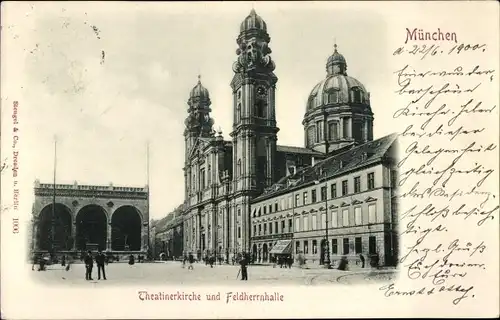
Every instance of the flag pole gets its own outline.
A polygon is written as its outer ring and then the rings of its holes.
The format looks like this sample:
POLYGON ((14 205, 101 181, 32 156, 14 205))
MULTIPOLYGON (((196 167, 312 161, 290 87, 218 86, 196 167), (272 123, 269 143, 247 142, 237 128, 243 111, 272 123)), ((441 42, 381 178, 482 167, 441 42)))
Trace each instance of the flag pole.
POLYGON ((57 155, 57 136, 54 136, 54 152, 53 173, 53 184, 52 205, 52 209, 51 230, 51 249, 52 253, 54 252, 55 248, 55 233, 56 211, 56 177, 57 155))
POLYGON ((150 197, 150 178, 149 165, 150 167, 149 158, 149 145, 150 143, 148 139, 146 146, 147 166, 146 170, 147 176, 147 205, 148 221, 147 238, 148 236, 147 243, 147 250, 149 254, 150 248, 150 240, 151 242, 150 235, 150 230, 151 228, 150 223, 151 219, 150 214, 150 203, 149 205, 150 197))

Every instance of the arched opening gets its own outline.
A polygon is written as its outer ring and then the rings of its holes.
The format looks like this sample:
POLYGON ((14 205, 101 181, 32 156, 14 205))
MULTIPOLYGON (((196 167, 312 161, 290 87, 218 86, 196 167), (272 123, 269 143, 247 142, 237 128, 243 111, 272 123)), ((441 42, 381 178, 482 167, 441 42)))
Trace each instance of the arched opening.
POLYGON ((103 250, 106 248, 107 232, 107 217, 105 211, 101 206, 95 205, 89 205, 82 208, 78 213, 76 217, 76 242, 78 250, 84 250, 91 246, 98 246, 99 249, 103 250))
POLYGON ((255 244, 253 244, 252 249, 252 262, 256 262, 257 260, 257 245, 255 244))
POLYGON ((133 251, 137 251, 141 249, 141 217, 137 209, 131 206, 124 206, 119 208, 113 213, 111 221, 112 232, 111 235, 111 246, 112 250, 123 251, 131 250, 133 251))
POLYGON ((258 100, 255 105, 256 111, 256 116, 260 118, 264 118, 267 117, 266 103, 262 100, 258 100))
POLYGON ((263 244, 263 255, 262 260, 265 262, 269 261, 268 260, 268 246, 265 242, 265 244, 263 244))
POLYGON ((71 225, 72 221, 70 209, 63 204, 55 203, 54 234, 52 234, 52 227, 53 205, 51 204, 43 208, 38 217, 37 238, 38 250, 71 250, 73 247, 73 238, 71 234, 71 225))

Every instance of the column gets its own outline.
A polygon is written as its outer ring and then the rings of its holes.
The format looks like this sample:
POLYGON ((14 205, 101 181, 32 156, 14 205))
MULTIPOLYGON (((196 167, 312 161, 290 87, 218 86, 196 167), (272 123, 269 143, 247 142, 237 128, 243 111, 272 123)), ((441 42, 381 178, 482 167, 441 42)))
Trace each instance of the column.
POLYGON ((346 137, 344 135, 344 123, 343 118, 340 118, 339 125, 339 138, 342 139, 346 139, 346 137))
POLYGON ((349 117, 348 120, 348 135, 351 140, 353 136, 352 133, 352 117, 349 117))
POLYGON ((147 231, 148 226, 147 224, 142 226, 141 236, 142 242, 141 240, 141 245, 142 251, 146 251, 147 249, 147 241, 148 235, 147 237, 148 232, 147 231))
POLYGON ((241 251, 245 251, 248 252, 247 247, 247 234, 246 230, 247 222, 248 211, 247 204, 247 199, 246 197, 242 199, 241 210, 241 218, 240 222, 241 234, 241 251))
POLYGON ((368 119, 365 118, 364 120, 363 135, 363 139, 365 142, 368 141, 368 119))
POLYGON ((205 212, 204 226, 205 234, 204 236, 205 248, 203 249, 207 250, 211 249, 211 247, 209 241, 208 242, 209 237, 209 233, 212 232, 212 226, 210 227, 210 231, 208 227, 210 223, 210 215, 208 211, 205 212))
POLYGON ((107 250, 111 250, 112 248, 112 236, 111 238, 112 230, 112 226, 111 221, 108 221, 107 226, 107 235, 106 248, 107 250))
POLYGON ((218 251, 218 245, 219 229, 218 212, 217 207, 213 207, 211 211, 211 246, 214 251, 218 251))
MULTIPOLYGON (((77 241, 76 232, 76 221, 73 221, 72 225, 71 223, 71 235, 73 239, 73 245, 72 250, 76 250, 77 241)), ((36 241, 36 237, 35 236, 35 241, 36 241)), ((35 249, 37 248, 35 245, 35 249)), ((36 246, 36 242, 35 243, 36 246)))

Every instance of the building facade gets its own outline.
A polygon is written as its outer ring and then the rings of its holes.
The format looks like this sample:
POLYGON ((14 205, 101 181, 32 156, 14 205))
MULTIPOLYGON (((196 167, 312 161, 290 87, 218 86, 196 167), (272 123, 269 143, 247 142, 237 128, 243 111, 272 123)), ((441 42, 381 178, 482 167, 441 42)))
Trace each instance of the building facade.
POLYGON ((183 237, 184 234, 183 229, 183 206, 181 205, 162 219, 155 222, 153 240, 154 245, 153 254, 154 259, 160 259, 163 253, 165 259, 178 259, 182 257, 184 244, 183 237))
POLYGON ((251 200, 277 181, 278 177, 291 173, 303 166, 311 165, 315 158, 324 159, 323 153, 310 149, 277 145, 278 128, 275 113, 275 93, 277 78, 274 73, 275 65, 270 55, 269 44, 270 40, 265 22, 252 10, 249 16, 242 22, 237 40, 236 60, 233 65, 234 76, 231 82, 233 98, 233 126, 229 135, 232 140, 224 140, 221 132, 216 133, 213 129, 214 120, 210 117, 211 103, 208 90, 202 86, 200 79, 190 93, 188 101, 188 116, 185 122, 185 162, 184 166, 185 188, 184 251, 196 254, 199 258, 207 254, 214 254, 227 258, 241 252, 250 250, 250 212, 251 200))
POLYGON ((304 148, 278 145, 278 126, 275 95, 278 79, 274 72, 276 65, 271 57, 270 40, 266 23, 253 9, 241 24, 237 41, 236 60, 233 64, 234 75, 230 85, 233 97, 233 125, 227 141, 220 132, 213 131, 214 120, 210 117, 211 103, 209 91, 202 84, 200 79, 189 95, 184 134, 185 142, 184 172, 185 184, 185 200, 183 206, 183 254, 192 253, 199 258, 209 254, 225 257, 226 261, 240 252, 252 252, 254 260, 268 261, 272 248, 278 240, 294 241, 294 252, 301 251, 313 261, 331 243, 331 256, 378 251, 387 262, 398 253, 388 253, 396 242, 392 231, 395 226, 391 196, 393 186, 385 178, 396 173, 393 167, 395 135, 373 141, 373 114, 370 103, 370 95, 361 82, 347 74, 347 61, 335 48, 326 63, 326 77, 314 86, 307 100, 303 123, 304 131, 304 148), (325 176, 317 177, 326 189, 315 187, 310 177, 319 167, 325 176), (326 230, 327 204, 339 208, 328 208, 329 228, 333 235, 327 242, 322 230, 326 230), (338 195, 333 196, 333 188, 339 188, 338 195))
POLYGON ((90 247, 97 249, 115 252, 126 252, 147 253, 149 241, 148 187, 141 188, 113 186, 81 185, 76 182, 72 185, 68 184, 51 184, 41 183, 37 180, 34 188, 35 198, 32 214, 32 237, 31 248, 33 252, 47 252, 52 250, 69 252, 85 250, 90 247))
POLYGON ((329 252, 330 261, 337 262, 344 256, 357 262, 361 253, 366 259, 377 254, 382 265, 395 265, 398 257, 397 216, 397 205, 395 194, 397 179, 396 165, 397 151, 396 135, 390 135, 333 155, 325 160, 280 181, 272 188, 252 201, 252 254, 255 260, 262 262, 270 262, 270 252, 277 242, 290 244, 289 253, 295 256, 301 254, 311 263, 324 264, 325 252, 329 252))

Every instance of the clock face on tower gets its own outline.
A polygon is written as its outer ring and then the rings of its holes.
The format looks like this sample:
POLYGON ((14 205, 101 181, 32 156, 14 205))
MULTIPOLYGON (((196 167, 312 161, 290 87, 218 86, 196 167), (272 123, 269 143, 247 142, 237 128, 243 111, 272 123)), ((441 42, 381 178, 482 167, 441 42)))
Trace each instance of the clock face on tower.
POLYGON ((267 93, 267 91, 265 87, 261 86, 259 86, 256 91, 258 96, 261 97, 265 97, 265 96, 267 93))

